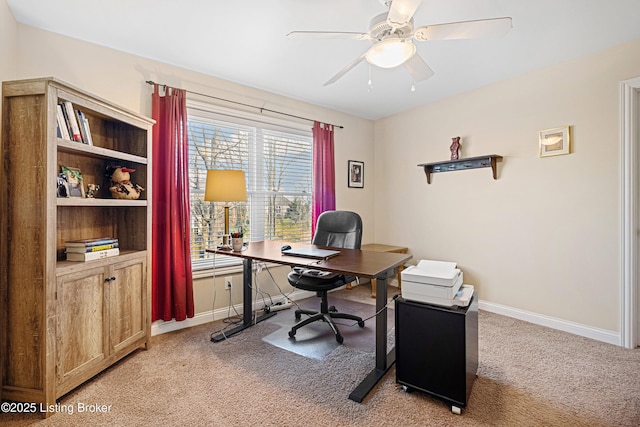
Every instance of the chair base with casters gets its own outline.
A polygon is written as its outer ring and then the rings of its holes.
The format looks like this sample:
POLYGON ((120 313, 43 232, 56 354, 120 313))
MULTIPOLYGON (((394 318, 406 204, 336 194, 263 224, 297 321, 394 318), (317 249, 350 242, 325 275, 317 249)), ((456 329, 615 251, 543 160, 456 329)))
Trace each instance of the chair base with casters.
MULTIPOLYGON (((295 311, 295 316, 296 320, 300 320, 303 314, 311 316, 295 324, 289 332, 289 337, 294 339, 298 329, 313 322, 322 320, 328 324, 334 332, 337 342, 342 344, 344 339, 333 319, 347 319, 356 321, 359 327, 365 327, 365 322, 361 317, 351 314, 338 312, 336 308, 328 305, 328 291, 344 285, 346 282, 344 276, 339 276, 332 280, 326 285, 327 290, 317 290, 318 284, 314 283, 314 289, 306 289, 309 290, 316 290, 317 296, 321 297, 321 303, 320 312, 312 310, 299 309, 295 311)), ((305 289, 304 283, 306 278, 293 272, 289 273, 289 280, 296 284, 299 289, 305 289)))

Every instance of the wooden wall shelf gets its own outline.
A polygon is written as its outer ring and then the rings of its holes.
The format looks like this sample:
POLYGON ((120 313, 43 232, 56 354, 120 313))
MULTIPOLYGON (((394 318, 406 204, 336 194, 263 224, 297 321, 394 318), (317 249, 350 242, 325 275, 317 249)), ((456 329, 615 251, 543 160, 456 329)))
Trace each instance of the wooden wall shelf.
POLYGON ((502 156, 492 154, 490 155, 486 155, 455 160, 451 160, 429 163, 419 164, 418 167, 423 167, 429 185, 431 182, 431 174, 434 173, 460 170, 491 167, 494 180, 497 179, 497 161, 502 160, 502 156))

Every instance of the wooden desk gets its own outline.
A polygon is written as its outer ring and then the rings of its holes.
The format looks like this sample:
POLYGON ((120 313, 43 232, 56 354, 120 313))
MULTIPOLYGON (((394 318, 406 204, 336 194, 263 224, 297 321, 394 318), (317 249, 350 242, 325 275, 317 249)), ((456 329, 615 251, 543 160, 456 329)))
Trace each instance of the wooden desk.
MULTIPOLYGON (((361 250, 381 252, 406 254, 408 252, 408 248, 404 247, 382 244, 377 244, 366 244, 361 246, 361 250)), ((401 290, 401 273, 405 265, 399 265, 397 268, 397 273, 398 289, 401 290)), ((372 291, 371 297, 374 298, 376 297, 377 280, 374 277, 371 281, 372 291)), ((351 283, 346 286, 347 289, 351 289, 351 283)))
MULTIPOLYGON (((395 348, 387 353, 387 278, 390 272, 410 259, 410 255, 404 254, 347 249, 340 249, 340 255, 324 260, 320 260, 282 255, 280 249, 283 245, 291 243, 278 241, 263 241, 259 242, 251 242, 246 250, 241 252, 234 252, 222 249, 207 249, 208 252, 238 257, 243 259, 243 324, 217 337, 213 337, 212 341, 216 342, 233 335, 277 313, 277 311, 258 318, 254 321, 252 314, 252 260, 268 262, 292 266, 312 266, 316 269, 363 277, 376 280, 377 293, 376 302, 376 334, 375 367, 349 395, 349 399, 360 402, 384 375, 395 361, 395 348)), ((307 244, 298 244, 292 243, 291 246, 310 246, 307 244)))

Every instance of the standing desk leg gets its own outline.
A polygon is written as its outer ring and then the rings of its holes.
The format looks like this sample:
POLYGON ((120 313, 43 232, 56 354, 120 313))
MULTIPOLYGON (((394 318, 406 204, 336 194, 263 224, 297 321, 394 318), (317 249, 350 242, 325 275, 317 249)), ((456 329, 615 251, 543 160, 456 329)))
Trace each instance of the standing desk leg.
POLYGON ((252 323, 252 259, 243 259, 243 324, 244 328, 250 327, 252 323))
POLYGON ((348 398, 359 403, 363 401, 365 397, 390 368, 395 361, 395 348, 387 353, 387 311, 386 307, 387 301, 387 270, 382 277, 376 277, 376 313, 378 313, 376 317, 376 360, 375 367, 355 389, 354 388, 348 398))
POLYGON ((226 339, 235 334, 277 314, 277 312, 273 312, 265 314, 254 319, 252 315, 253 314, 252 305, 252 260, 248 258, 243 258, 243 322, 241 326, 238 326, 211 338, 211 342, 218 342, 226 339))

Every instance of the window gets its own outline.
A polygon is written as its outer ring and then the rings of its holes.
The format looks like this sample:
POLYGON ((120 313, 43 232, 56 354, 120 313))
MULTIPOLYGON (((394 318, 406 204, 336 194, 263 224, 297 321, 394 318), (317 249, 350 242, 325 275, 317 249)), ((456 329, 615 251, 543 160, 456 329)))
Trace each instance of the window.
MULTIPOLYGON (((224 230, 224 203, 204 202, 207 169, 241 169, 246 173, 248 202, 234 202, 229 204, 229 232, 243 231, 245 240, 254 241, 265 240, 304 241, 309 242, 311 237, 312 147, 312 133, 310 128, 280 120, 221 108, 191 101, 188 105, 189 166, 191 215, 191 255, 194 270, 210 268, 212 255, 204 250, 221 243, 224 230)), ((217 267, 237 263, 238 258, 216 256, 217 267)))

